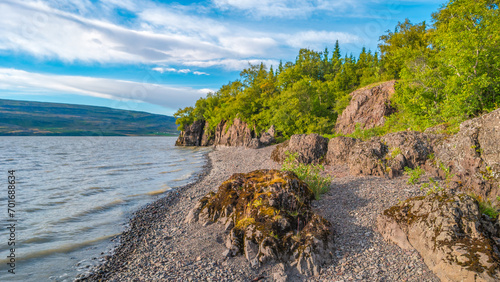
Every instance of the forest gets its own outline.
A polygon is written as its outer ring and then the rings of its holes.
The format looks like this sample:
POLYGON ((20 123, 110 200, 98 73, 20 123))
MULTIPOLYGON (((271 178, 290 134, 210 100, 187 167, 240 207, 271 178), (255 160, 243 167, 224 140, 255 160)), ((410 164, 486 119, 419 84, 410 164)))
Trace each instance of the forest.
POLYGON ((301 48, 295 62, 281 63, 277 66, 252 65, 240 72, 240 78, 223 86, 217 91, 199 99, 194 106, 178 110, 174 115, 180 131, 196 120, 205 119, 212 130, 223 120, 229 122, 238 117, 260 133, 273 125, 285 138, 295 134, 316 133, 328 136, 335 135, 335 125, 337 118, 349 104, 351 92, 361 87, 393 79, 397 79, 396 92, 390 100, 398 111, 389 117, 383 127, 369 130, 374 135, 410 129, 420 131, 442 123, 452 130, 465 120, 492 111, 500 106, 500 13, 498 0, 450 0, 432 15, 432 24, 423 23, 413 23, 408 19, 398 23, 394 30, 381 35, 377 51, 373 52, 364 48, 358 56, 342 55, 337 41, 332 52, 327 49, 320 52, 301 48))

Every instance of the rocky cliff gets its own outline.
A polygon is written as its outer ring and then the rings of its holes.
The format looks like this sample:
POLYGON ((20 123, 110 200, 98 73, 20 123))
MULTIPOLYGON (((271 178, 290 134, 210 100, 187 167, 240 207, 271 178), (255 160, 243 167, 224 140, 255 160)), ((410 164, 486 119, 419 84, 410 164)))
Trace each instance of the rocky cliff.
POLYGON ((260 133, 256 133, 254 129, 240 119, 235 118, 232 123, 221 121, 216 127, 214 131, 210 130, 209 124, 203 120, 199 120, 188 126, 181 133, 176 142, 176 146, 209 146, 213 145, 218 146, 243 146, 253 148, 259 148, 271 145, 275 142, 274 136, 275 132, 274 125, 266 132, 260 133))
POLYGON ((391 107, 390 97, 394 94, 395 90, 394 88, 396 81, 392 80, 373 86, 369 86, 355 91, 350 94, 352 97, 348 106, 337 119, 335 130, 339 133, 350 134, 355 131, 356 124, 360 124, 361 130, 383 125, 385 121, 385 117, 395 112, 395 108, 391 107))

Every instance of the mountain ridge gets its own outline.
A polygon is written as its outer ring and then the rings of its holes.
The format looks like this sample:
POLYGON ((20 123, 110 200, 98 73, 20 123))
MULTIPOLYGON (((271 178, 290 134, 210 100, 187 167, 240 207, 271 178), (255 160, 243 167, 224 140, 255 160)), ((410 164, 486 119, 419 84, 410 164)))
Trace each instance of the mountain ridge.
POLYGON ((107 107, 57 103, 12 100, 0 99, 0 136, 138 136, 165 136, 174 136, 178 134, 174 117, 137 111, 120 110, 107 107))

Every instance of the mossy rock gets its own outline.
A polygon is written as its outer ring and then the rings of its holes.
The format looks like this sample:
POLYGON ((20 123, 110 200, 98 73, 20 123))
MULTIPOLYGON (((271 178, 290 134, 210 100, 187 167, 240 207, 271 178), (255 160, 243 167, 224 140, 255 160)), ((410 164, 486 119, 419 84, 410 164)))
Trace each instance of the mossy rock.
POLYGON ((227 236, 226 245, 233 255, 244 254, 253 266, 258 266, 269 261, 281 261, 288 262, 297 268, 301 273, 310 274, 319 274, 319 265, 331 258, 332 233, 330 224, 327 220, 311 212, 311 203, 314 199, 314 194, 310 188, 292 172, 284 172, 276 170, 259 170, 248 173, 235 174, 221 185, 216 193, 211 192, 201 199, 186 220, 190 222, 199 220, 204 223, 219 222, 226 225, 227 236))
POLYGON ((439 192, 423 197, 417 197, 409 199, 384 211, 377 219, 377 225, 380 233, 387 239, 392 241, 404 249, 415 249, 419 252, 430 269, 444 281, 500 281, 500 225, 497 219, 492 219, 482 214, 477 201, 468 195, 462 194, 456 195, 444 192, 439 192))

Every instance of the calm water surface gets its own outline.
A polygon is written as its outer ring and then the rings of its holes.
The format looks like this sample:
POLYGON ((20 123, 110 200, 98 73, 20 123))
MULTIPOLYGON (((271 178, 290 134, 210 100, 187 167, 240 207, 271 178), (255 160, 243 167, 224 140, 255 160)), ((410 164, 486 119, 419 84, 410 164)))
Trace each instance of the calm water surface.
POLYGON ((16 201, 15 216, 18 221, 16 225, 16 275, 8 273, 7 256, 11 247, 7 245, 10 232, 7 228, 0 229, 0 281, 72 281, 76 275, 87 270, 103 252, 112 248, 111 238, 123 231, 129 218, 133 212, 145 204, 153 201, 173 188, 189 183, 205 164, 204 154, 210 149, 204 148, 184 148, 174 147, 175 137, 0 137, 0 174, 4 179, 0 181, 0 218, 3 226, 7 226, 7 170, 15 170, 16 184, 16 201))

